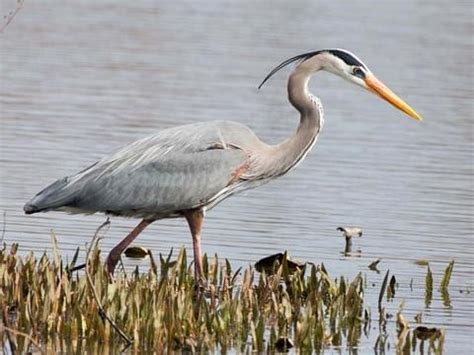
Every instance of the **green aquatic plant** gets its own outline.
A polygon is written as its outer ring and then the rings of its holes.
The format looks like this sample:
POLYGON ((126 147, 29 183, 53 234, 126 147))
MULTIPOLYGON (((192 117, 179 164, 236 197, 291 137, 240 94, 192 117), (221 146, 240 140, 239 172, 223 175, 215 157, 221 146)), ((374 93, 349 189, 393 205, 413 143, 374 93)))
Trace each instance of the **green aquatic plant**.
POLYGON ((429 307, 431 303, 433 294, 433 278, 431 270, 429 266, 428 265, 427 272, 425 279, 425 307, 429 307))
POLYGON ((388 279, 390 272, 388 269, 387 271, 384 278, 382 282, 381 288, 379 293, 378 304, 379 312, 381 312, 382 308, 382 303, 384 294, 385 294, 388 282, 388 279))
POLYGON ((452 260, 448 265, 446 269, 445 270, 440 286, 440 290, 443 291, 447 291, 449 286, 450 281, 454 266, 454 260, 452 260))
MULTIPOLYGON (((234 270, 228 260, 220 260, 217 255, 203 258, 203 268, 206 282, 197 286, 185 250, 181 249, 172 261, 173 252, 164 257, 160 254, 158 266, 153 255, 149 252, 150 268, 145 272, 119 272, 112 280, 104 266, 99 245, 99 229, 88 249, 84 268, 78 270, 79 249, 69 263, 63 260, 54 236, 51 256, 45 253, 38 258, 33 253, 20 257, 17 243, 0 251, 0 299, 1 315, 0 340, 4 349, 11 348, 20 353, 32 352, 55 353, 116 353, 128 348, 132 351, 164 353, 168 352, 225 352, 231 350, 239 352, 280 352, 294 346, 301 353, 319 353, 332 346, 355 349, 359 346, 362 335, 370 330, 371 313, 364 301, 364 279, 360 273, 352 281, 343 277, 332 279, 323 264, 293 269, 285 254, 268 273, 257 274, 253 267, 234 270)), ((385 332, 382 339, 388 339, 385 332)))

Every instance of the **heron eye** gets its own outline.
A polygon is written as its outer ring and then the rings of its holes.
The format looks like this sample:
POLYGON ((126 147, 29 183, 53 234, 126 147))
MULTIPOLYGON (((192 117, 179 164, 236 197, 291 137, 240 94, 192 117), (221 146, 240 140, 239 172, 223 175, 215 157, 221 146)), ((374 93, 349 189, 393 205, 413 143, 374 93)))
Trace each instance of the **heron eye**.
POLYGON ((359 67, 354 67, 352 71, 352 73, 353 75, 358 77, 363 78, 365 77, 365 74, 363 70, 359 67))

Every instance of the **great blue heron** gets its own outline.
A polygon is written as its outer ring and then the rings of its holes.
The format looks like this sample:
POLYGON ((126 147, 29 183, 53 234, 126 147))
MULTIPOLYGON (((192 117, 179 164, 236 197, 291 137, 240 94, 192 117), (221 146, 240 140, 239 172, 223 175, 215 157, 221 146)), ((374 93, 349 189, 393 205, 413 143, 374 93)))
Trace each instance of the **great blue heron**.
POLYGON ((416 120, 421 120, 420 116, 373 75, 366 65, 353 54, 343 49, 325 49, 302 54, 286 60, 273 69, 261 83, 259 88, 274 74, 289 63, 298 62, 288 79, 288 97, 290 102, 300 114, 300 122, 295 134, 280 144, 270 145, 263 142, 247 127, 239 123, 227 121, 212 121, 186 125, 167 129, 132 143, 116 153, 99 161, 76 174, 58 180, 43 190, 23 207, 26 214, 55 210, 87 214, 101 212, 112 215, 142 218, 141 222, 117 245, 111 250, 107 258, 108 272, 113 272, 121 254, 130 243, 151 223, 162 218, 184 217, 188 222, 192 236, 196 279, 202 278, 201 243, 201 231, 205 211, 210 209, 224 199, 238 192, 259 186, 290 171, 303 159, 315 143, 323 124, 322 102, 308 91, 309 79, 320 70, 326 70, 376 94, 416 120))

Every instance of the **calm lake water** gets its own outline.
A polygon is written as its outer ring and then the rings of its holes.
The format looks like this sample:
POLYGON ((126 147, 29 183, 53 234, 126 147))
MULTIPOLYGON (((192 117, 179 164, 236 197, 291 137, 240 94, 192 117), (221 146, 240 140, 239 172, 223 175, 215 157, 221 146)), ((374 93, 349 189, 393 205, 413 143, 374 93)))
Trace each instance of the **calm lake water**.
MULTIPOLYGON (((389 268, 400 284, 394 301, 387 306, 393 314, 403 299, 406 319, 414 325, 413 316, 422 311, 424 325, 446 328, 446 353, 462 353, 474 347, 473 138, 472 4, 467 1, 392 2, 300 1, 265 1, 171 1, 125 1, 28 2, 0 37, 0 139, 0 211, 6 211, 5 242, 19 242, 22 252, 50 250, 50 230, 56 232, 64 255, 71 256, 77 246, 84 247, 105 216, 73 216, 57 213, 24 216, 22 204, 54 179, 74 173, 133 140, 171 126, 214 119, 229 119, 245 123, 267 142, 276 143, 291 135, 299 119, 286 100, 286 72, 279 73, 259 92, 256 87, 271 68, 284 59, 309 50, 338 46, 355 52, 374 73, 426 118, 422 123, 415 122, 376 97, 327 73, 318 74, 311 83, 312 91, 323 100, 326 123, 317 145, 303 163, 288 175, 263 187, 229 199, 207 214, 202 246, 206 252, 228 258, 236 265, 248 265, 269 254, 285 250, 295 259, 325 264, 332 276, 366 274, 368 285, 366 299, 376 317, 377 298, 384 272, 389 268), (336 230, 339 225, 358 225, 364 229, 364 236, 354 241, 352 255, 344 256, 344 241, 336 230), (427 267, 415 265, 414 260, 427 259, 434 273, 435 290, 432 304, 424 307, 424 280, 427 267), (456 260, 450 288, 450 302, 443 301, 437 289, 449 260, 456 260), (380 257, 380 274, 370 271, 366 265, 380 257)), ((162 254, 181 246, 191 247, 191 239, 184 220, 166 220, 155 223, 140 236, 136 243, 162 254)), ((101 246, 108 250, 128 233, 138 221, 115 218, 101 246)), ((378 330, 360 344, 362 353, 371 352, 378 330)), ((0 14, 7 14, 15 5, 15 1, 3 0, 0 14)))

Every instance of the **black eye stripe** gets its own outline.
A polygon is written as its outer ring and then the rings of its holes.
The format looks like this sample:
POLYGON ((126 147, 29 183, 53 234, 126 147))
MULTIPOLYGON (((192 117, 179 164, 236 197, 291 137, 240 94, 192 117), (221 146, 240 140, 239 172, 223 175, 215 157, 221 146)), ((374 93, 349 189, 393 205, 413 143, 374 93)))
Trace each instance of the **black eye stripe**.
POLYGON ((339 58, 349 65, 353 65, 361 67, 365 67, 364 63, 361 62, 356 56, 351 53, 344 50, 338 49, 330 49, 326 51, 328 52, 339 58))

